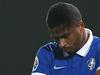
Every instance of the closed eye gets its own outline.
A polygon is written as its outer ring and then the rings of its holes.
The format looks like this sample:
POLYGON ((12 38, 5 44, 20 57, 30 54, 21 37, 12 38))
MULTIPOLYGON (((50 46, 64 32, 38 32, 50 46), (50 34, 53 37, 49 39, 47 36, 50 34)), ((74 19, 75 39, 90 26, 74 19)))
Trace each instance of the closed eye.
POLYGON ((64 34, 58 37, 54 37, 52 38, 56 41, 59 41, 60 39, 65 38, 67 39, 70 35, 70 33, 64 33, 64 34))

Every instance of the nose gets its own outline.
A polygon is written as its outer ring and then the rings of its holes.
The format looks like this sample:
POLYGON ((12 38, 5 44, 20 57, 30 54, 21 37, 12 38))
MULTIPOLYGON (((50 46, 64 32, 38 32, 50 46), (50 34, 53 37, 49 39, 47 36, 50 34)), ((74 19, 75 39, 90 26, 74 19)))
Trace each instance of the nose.
POLYGON ((59 39, 59 47, 64 48, 66 46, 67 48, 68 44, 64 38, 61 39, 59 39))

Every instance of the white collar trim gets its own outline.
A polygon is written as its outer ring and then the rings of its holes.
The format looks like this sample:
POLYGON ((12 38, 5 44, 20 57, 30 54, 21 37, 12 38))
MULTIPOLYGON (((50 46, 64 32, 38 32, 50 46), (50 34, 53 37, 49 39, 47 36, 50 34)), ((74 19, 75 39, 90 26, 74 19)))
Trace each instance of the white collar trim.
POLYGON ((89 33, 90 35, 88 40, 84 46, 78 51, 76 53, 81 56, 85 57, 89 51, 91 44, 93 40, 93 35, 91 30, 86 28, 85 29, 86 33, 89 33))

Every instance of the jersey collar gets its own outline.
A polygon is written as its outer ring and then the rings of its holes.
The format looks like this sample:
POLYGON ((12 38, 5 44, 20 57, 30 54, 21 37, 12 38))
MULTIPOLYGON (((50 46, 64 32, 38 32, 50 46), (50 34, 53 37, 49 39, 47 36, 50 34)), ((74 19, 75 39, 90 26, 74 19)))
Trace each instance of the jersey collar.
POLYGON ((81 56, 85 57, 89 51, 91 44, 93 40, 93 35, 91 30, 86 28, 85 29, 86 33, 89 33, 90 35, 88 40, 84 46, 78 51, 76 53, 81 56))

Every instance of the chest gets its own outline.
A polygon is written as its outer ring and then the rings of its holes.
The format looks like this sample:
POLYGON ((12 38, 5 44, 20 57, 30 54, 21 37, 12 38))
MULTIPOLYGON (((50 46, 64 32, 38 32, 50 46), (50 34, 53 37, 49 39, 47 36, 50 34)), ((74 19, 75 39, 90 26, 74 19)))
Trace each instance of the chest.
POLYGON ((94 53, 89 54, 87 55, 89 56, 83 57, 76 55, 72 58, 70 59, 59 60, 55 59, 53 63, 53 65, 51 69, 51 75, 95 75, 96 67, 96 56, 95 58, 96 54, 94 53))

